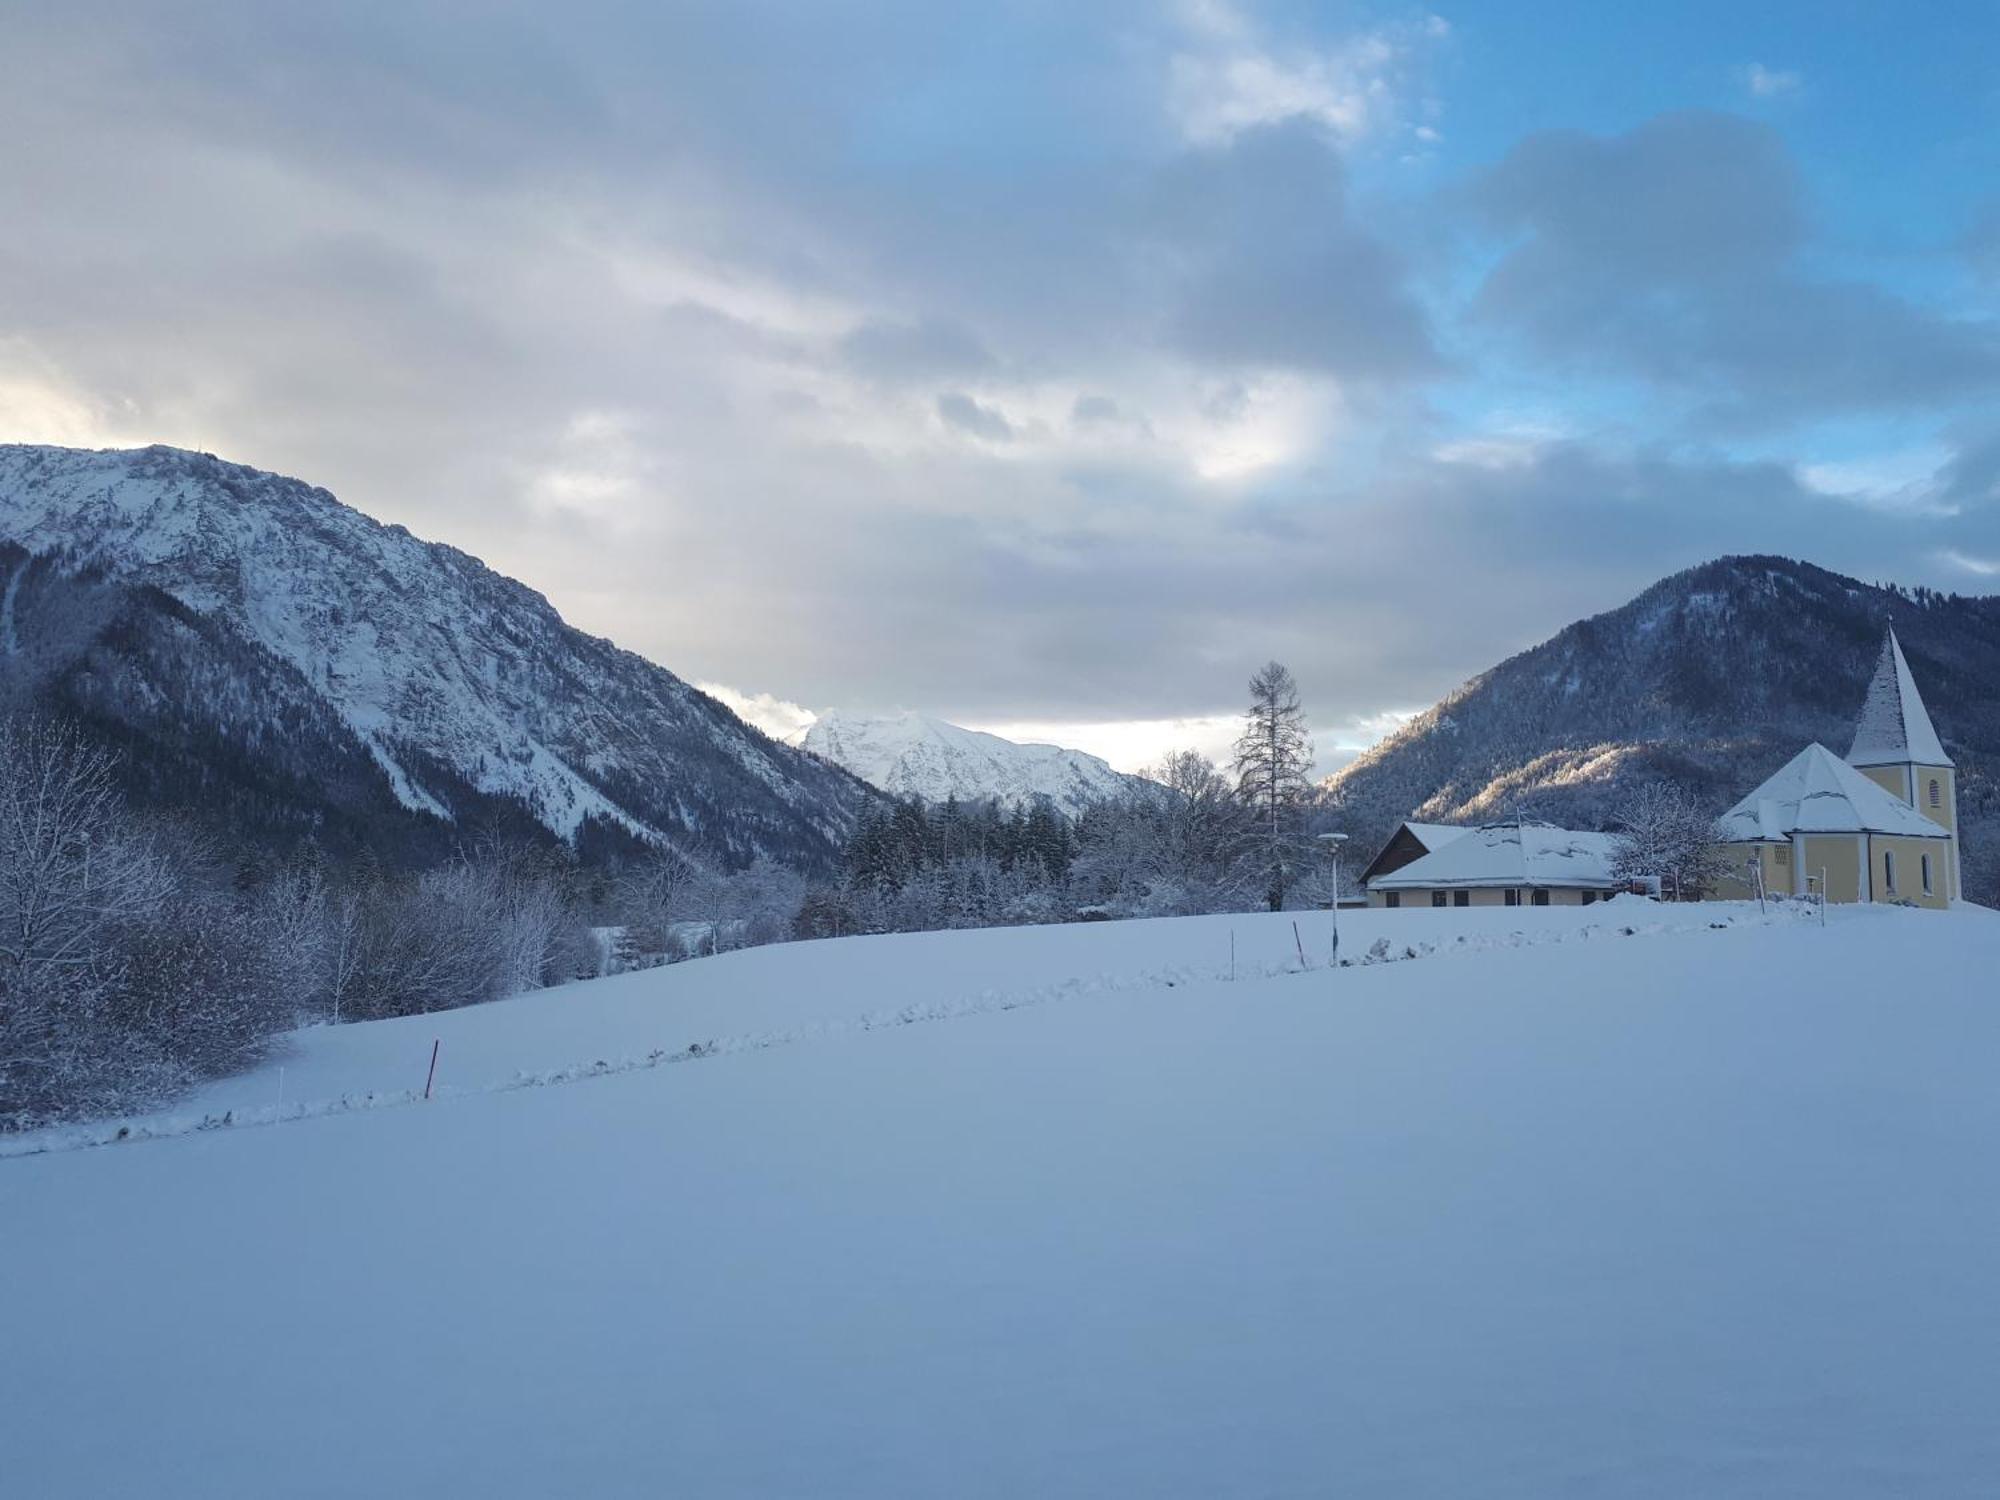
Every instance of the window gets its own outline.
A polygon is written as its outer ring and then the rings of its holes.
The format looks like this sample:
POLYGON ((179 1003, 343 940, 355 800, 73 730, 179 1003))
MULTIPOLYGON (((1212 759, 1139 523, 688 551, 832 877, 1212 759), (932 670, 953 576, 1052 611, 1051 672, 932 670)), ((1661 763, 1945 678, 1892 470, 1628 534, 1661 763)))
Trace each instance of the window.
POLYGON ((1930 855, 1926 853, 1921 856, 1921 871, 1922 887, 1924 894, 1929 895, 1933 894, 1932 860, 1930 855))
POLYGON ((1941 807, 1941 785, 1939 779, 1933 778, 1928 783, 1928 797, 1930 807, 1934 809, 1941 807))
POLYGON ((1532 904, 1536 906, 1546 906, 1550 904, 1550 895, 1546 889, 1537 889, 1532 892, 1532 904))
POLYGON ((1434 908, 1444 908, 1447 903, 1447 893, 1442 890, 1431 892, 1431 903, 1434 908))
POLYGON ((1791 849, 1789 845, 1780 844, 1775 846, 1775 863, 1781 867, 1788 867, 1791 862, 1791 849))
POLYGON ((1597 898, 1597 892, 1590 890, 1586 890, 1582 892, 1581 901, 1584 906, 1593 905, 1597 898))
POLYGON ((1885 850, 1883 854, 1883 879, 1885 891, 1890 894, 1894 894, 1896 890, 1894 857, 1893 851, 1885 850))
POLYGON ((1400 905, 1400 897, 1401 893, 1397 891, 1391 891, 1386 894, 1386 906, 1390 908, 1398 908, 1400 905))
POLYGON ((1510 907, 1519 905, 1519 891, 1511 889, 1507 889, 1504 894, 1504 904, 1510 907))
POLYGON ((1452 893, 1454 907, 1469 907, 1469 892, 1465 890, 1457 890, 1452 893))

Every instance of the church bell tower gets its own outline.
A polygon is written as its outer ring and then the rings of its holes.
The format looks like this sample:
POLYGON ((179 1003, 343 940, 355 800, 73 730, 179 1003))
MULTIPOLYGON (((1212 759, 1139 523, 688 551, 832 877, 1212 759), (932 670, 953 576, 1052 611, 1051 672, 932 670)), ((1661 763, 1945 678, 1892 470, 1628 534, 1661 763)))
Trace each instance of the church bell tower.
POLYGON ((1847 763, 1945 829, 1950 837, 1947 898, 1957 900, 1961 894, 1955 766, 1944 751, 1892 626, 1889 630, 1861 712, 1847 763))

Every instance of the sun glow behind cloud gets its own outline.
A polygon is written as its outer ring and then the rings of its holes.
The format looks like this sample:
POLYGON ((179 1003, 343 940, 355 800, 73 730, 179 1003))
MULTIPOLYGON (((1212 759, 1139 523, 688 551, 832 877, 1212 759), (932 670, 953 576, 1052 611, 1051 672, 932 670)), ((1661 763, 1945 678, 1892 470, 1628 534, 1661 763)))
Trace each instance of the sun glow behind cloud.
MULTIPOLYGON (((1947 86, 1881 109, 1855 93, 1831 26, 1808 53, 1748 70, 1744 43, 1640 11, 1603 30, 1657 62, 1657 87, 1609 124, 1527 22, 1493 9, 1452 28, 1423 14, 1236 0, 1116 9, 997 5, 967 28, 896 0, 867 28, 836 6, 501 7, 471 52, 447 6, 321 7, 311 28, 276 24, 251 0, 191 7, 116 7, 127 45, 107 48, 94 6, 26 7, 0 50, 0 128, 39 149, 0 155, 0 193, 38 208, 11 227, 0 297, 0 437, 95 445, 168 441, 295 474, 544 590, 576 623, 684 671, 773 691, 744 701, 789 733, 820 703, 861 711, 901 704, 1104 748, 1121 765, 1145 764, 1189 733, 1221 753, 1239 678, 1274 653, 1300 676, 1327 760, 1369 742, 1368 705, 1419 701, 1667 571, 1725 551, 1798 550, 1842 571, 1967 587, 2000 552, 2000 511, 1985 462, 2000 378, 1992 314, 1992 187, 1962 166, 1986 119, 1947 86), (411 60, 358 112, 354 65, 389 48, 411 60), (1544 104, 1526 135, 1513 126, 1523 88, 1544 104), (1449 582, 1452 618, 1412 605, 1449 582)), ((1965 49, 1906 28, 1867 37, 1907 76, 1931 76, 1965 49)))

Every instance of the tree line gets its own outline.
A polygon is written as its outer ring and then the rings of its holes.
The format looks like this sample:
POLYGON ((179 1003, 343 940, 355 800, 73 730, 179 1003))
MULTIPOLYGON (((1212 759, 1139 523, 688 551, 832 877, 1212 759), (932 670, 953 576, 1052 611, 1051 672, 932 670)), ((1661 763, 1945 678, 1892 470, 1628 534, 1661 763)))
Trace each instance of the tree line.
POLYGON ((277 1033, 300 1024, 379 1018, 464 1005, 598 972, 601 966, 588 919, 588 886, 573 860, 521 845, 476 846, 422 873, 330 864, 308 853, 279 863, 240 860, 188 823, 134 812, 117 789, 114 754, 63 722, 19 716, 0 721, 0 1130, 158 1107, 196 1083, 248 1067, 277 1033))
POLYGON ((1066 816, 1047 803, 1009 809, 991 801, 892 804, 862 819, 833 874, 814 879, 766 858, 734 871, 667 847, 588 869, 572 853, 496 833, 468 835, 452 856, 418 872, 361 858, 335 862, 308 849, 285 859, 226 846, 194 825, 136 811, 120 793, 118 756, 74 725, 21 712, 0 719, 0 1130, 158 1107, 199 1082, 248 1067, 286 1029, 448 1009, 605 972, 795 938, 1321 904, 1333 898, 1321 833, 1329 816, 1306 777, 1312 751, 1291 675, 1275 662, 1257 675, 1231 775, 1191 750, 1171 755, 1128 795, 1066 816))

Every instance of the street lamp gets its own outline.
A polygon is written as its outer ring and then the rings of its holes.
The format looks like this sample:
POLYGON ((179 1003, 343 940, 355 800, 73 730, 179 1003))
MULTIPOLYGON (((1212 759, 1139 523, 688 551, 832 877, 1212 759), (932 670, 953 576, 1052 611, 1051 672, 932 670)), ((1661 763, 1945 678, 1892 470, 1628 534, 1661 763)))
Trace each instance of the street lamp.
POLYGON ((1338 909, 1340 896, 1339 877, 1339 857, 1341 844, 1347 841, 1348 836, 1342 833, 1325 833, 1317 836, 1318 842, 1325 845, 1331 858, 1333 874, 1330 912, 1332 924, 1330 968, 1337 967, 1339 946, 1338 909))

